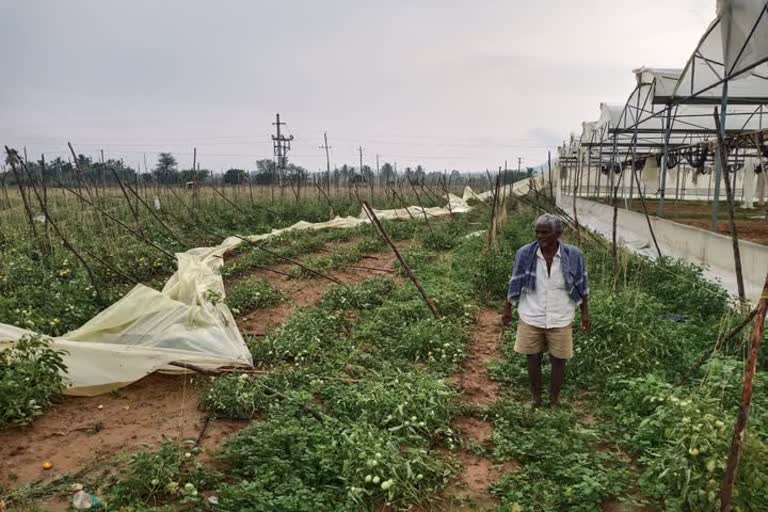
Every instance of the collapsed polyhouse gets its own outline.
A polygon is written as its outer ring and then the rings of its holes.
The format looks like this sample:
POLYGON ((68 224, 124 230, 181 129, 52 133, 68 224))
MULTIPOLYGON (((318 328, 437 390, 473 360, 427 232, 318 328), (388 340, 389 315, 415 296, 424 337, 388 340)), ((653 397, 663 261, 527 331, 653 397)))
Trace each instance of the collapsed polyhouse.
MULTIPOLYGON (((125 386, 155 371, 181 371, 174 363, 191 364, 201 368, 210 369, 228 366, 252 367, 252 358, 230 310, 222 300, 226 295, 220 270, 226 253, 246 242, 261 242, 290 231, 354 228, 371 222, 364 211, 357 217, 337 217, 327 222, 311 223, 302 220, 291 226, 268 233, 246 237, 230 236, 214 247, 199 247, 177 254, 178 269, 168 280, 161 291, 139 284, 122 298, 76 330, 52 339, 53 347, 65 351, 64 360, 68 385, 65 395, 93 396, 125 386)), ((443 216, 468 212, 472 207, 466 203, 470 199, 487 200, 491 192, 476 194, 467 186, 462 198, 449 194, 445 207, 422 208, 418 206, 389 210, 373 210, 380 219, 389 220, 443 216)), ((0 323, 0 350, 6 349, 23 336, 36 333, 14 326, 0 323)), ((529 185, 527 181, 503 187, 502 193, 527 194, 529 185)))

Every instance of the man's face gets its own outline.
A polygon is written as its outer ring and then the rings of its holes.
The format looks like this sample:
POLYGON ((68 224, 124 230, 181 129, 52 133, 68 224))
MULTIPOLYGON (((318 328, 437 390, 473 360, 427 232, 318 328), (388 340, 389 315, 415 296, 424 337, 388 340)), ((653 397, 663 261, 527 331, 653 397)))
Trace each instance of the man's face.
POLYGON ((535 228, 535 232, 536 238, 542 248, 549 249, 556 247, 560 234, 548 224, 538 224, 535 228))

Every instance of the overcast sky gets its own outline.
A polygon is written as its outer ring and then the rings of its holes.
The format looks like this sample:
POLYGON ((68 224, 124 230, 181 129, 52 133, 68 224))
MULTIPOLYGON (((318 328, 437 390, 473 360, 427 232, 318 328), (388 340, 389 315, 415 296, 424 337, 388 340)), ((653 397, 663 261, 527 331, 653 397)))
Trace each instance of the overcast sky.
POLYGON ((420 163, 428 169, 480 170, 523 159, 523 166, 545 162, 547 151, 581 128, 579 123, 599 117, 599 102, 624 103, 635 83, 631 70, 639 66, 682 67, 715 13, 715 0, 542 0, 537 2, 509 0, 326 0, 322 1, 200 0, 0 0, 0 143, 28 150, 30 158, 62 156, 70 139, 78 152, 95 155, 103 148, 106 158, 122 158, 133 167, 143 163, 144 153, 151 168, 159 151, 173 151, 183 168, 191 166, 193 146, 203 167, 219 170, 234 167, 252 168, 256 159, 271 157, 274 116, 278 111, 295 139, 289 159, 312 170, 326 167, 321 135, 328 131, 332 165, 358 163, 357 146, 362 145, 365 164, 374 165, 376 153, 384 161, 397 161, 399 168, 420 163))

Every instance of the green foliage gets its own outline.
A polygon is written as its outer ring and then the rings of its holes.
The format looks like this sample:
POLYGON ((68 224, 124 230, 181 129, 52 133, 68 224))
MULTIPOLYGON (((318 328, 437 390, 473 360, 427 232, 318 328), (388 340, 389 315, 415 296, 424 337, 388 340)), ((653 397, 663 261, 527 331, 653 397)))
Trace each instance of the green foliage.
POLYGON ((219 473, 206 468, 194 458, 200 451, 190 446, 185 447, 170 441, 165 441, 156 449, 139 451, 131 456, 127 469, 118 481, 111 485, 105 501, 115 510, 142 510, 142 506, 156 506, 172 501, 199 504, 203 503, 203 497, 198 493, 215 485, 221 477, 219 473))
POLYGON ((290 415, 279 415, 246 428, 225 444, 221 457, 241 482, 223 487, 220 497, 220 509, 225 511, 246 510, 262 511, 281 510, 286 512, 324 510, 354 511, 367 509, 367 504, 377 502, 398 503, 412 501, 442 482, 446 474, 446 467, 423 449, 402 448, 397 437, 387 431, 362 422, 349 425, 333 422, 322 422, 307 416, 298 417, 290 415))
POLYGON ((482 300, 493 303, 502 303, 506 297, 516 251, 522 246, 533 241, 533 217, 528 213, 524 212, 513 217, 505 224, 497 246, 489 247, 485 234, 466 239, 457 247, 455 267, 460 278, 470 284, 475 292, 482 300))
POLYGON ((247 341, 256 365, 265 366, 281 363, 294 363, 295 365, 333 361, 335 351, 352 349, 352 342, 346 335, 348 328, 348 322, 342 315, 317 307, 300 309, 274 332, 263 338, 253 338, 247 341))
MULTIPOLYGON (((434 251, 420 247, 413 247, 401 250, 400 251, 401 255, 409 267, 415 274, 420 275, 422 270, 429 267, 432 263, 438 259, 439 255, 434 251)), ((403 276, 407 275, 406 271, 399 260, 395 262, 395 268, 398 273, 403 276)))
MULTIPOLYGON (((709 383, 705 383, 700 391, 691 393, 689 389, 673 387, 652 374, 641 378, 616 380, 611 383, 608 395, 610 412, 623 432, 623 443, 638 455, 643 468, 640 486, 645 494, 658 498, 669 511, 682 510, 719 511, 719 489, 730 443, 734 411, 725 409, 720 399, 714 397, 709 383)), ((764 463, 768 454, 768 446, 756 434, 748 434, 743 452, 733 503, 739 510, 750 511, 765 510, 768 505, 768 469, 764 463)))
POLYGON ((420 240, 423 246, 429 250, 440 251, 451 250, 458 242, 460 234, 453 223, 440 223, 438 224, 433 224, 432 228, 422 233, 420 240))
POLYGON ((381 245, 381 241, 370 236, 363 239, 359 242, 349 247, 336 247, 329 253, 313 255, 302 259, 302 263, 306 268, 296 267, 292 268, 290 272, 293 277, 313 278, 318 276, 312 272, 312 270, 323 273, 327 273, 333 270, 341 269, 358 262, 363 259, 366 254, 380 249, 381 245))
POLYGON ((587 336, 575 329, 574 350, 575 356, 570 366, 572 378, 580 384, 591 386, 600 385, 611 375, 638 376, 653 371, 660 372, 671 378, 676 377, 689 368, 698 354, 714 343, 718 333, 700 321, 672 315, 670 310, 656 298, 643 290, 633 287, 627 287, 614 291, 593 288, 590 298, 591 331, 587 336))
POLYGON ((8 344, 4 348, 0 339, 0 427, 30 423, 35 417, 42 414, 60 396, 64 389, 64 377, 61 375, 67 371, 62 358, 64 352, 53 348, 49 339, 39 335, 25 335, 16 342, 4 342, 8 344))
POLYGON ((275 370, 266 375, 241 373, 232 373, 225 375, 211 378, 210 385, 201 399, 201 408, 219 418, 248 419, 265 410, 272 401, 276 399, 273 391, 285 392, 305 384, 307 380, 303 373, 294 371, 283 371, 275 370))
POLYGON ((383 304, 388 298, 395 287, 395 283, 390 279, 375 277, 366 280, 358 284, 350 285, 342 285, 334 287, 325 293, 321 302, 321 307, 327 308, 333 310, 367 310, 375 308, 383 304))
POLYGON ((641 267, 634 275, 638 284, 653 284, 644 288, 664 305, 668 311, 690 318, 716 322, 721 317, 726 314, 729 303, 728 295, 725 289, 717 284, 707 280, 703 275, 703 270, 699 267, 681 260, 674 260, 668 257, 653 263, 638 258, 641 267))
POLYGON ((528 511, 545 512, 555 510, 591 511, 600 509, 600 505, 608 498, 619 495, 627 485, 627 474, 617 463, 617 454, 596 451, 596 446, 599 440, 598 432, 583 426, 577 422, 575 416, 567 410, 549 411, 530 408, 517 402, 501 401, 493 407, 494 435, 494 455, 503 461, 514 461, 522 464, 521 468, 505 475, 494 485, 493 491, 501 500, 501 505, 504 510, 512 509, 516 506, 528 511))
POLYGON ((343 421, 362 421, 413 440, 414 436, 422 436, 427 439, 440 432, 450 432, 450 420, 456 411, 458 394, 445 380, 424 372, 401 371, 394 369, 366 379, 358 383, 331 382, 323 388, 320 394, 327 406, 328 413, 343 421))
POLYGON ((263 279, 246 279, 236 282, 227 292, 226 302, 235 315, 251 310, 265 308, 278 302, 281 296, 279 291, 274 288, 269 282, 263 279))

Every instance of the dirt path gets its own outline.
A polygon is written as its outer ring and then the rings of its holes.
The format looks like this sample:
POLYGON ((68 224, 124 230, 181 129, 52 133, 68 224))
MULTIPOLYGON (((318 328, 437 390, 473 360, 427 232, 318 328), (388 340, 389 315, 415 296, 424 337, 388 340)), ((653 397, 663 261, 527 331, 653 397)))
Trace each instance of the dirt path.
POLYGON ((463 469, 457 480, 445 491, 450 503, 450 510, 471 510, 476 511, 495 510, 498 503, 489 493, 489 487, 500 475, 503 469, 495 465, 493 461, 481 454, 481 449, 489 446, 492 434, 492 424, 481 416, 481 411, 490 405, 498 398, 498 384, 489 378, 486 366, 488 362, 498 357, 498 341, 502 332, 501 317, 496 311, 485 309, 480 312, 475 325, 469 356, 465 362, 462 369, 454 378, 462 391, 465 405, 470 413, 455 420, 453 425, 463 436, 465 444, 457 453, 458 458, 463 465, 463 469))
MULTIPOLYGON (((38 479, 77 471, 93 463, 110 459, 118 453, 134 451, 143 444, 155 444, 165 438, 197 438, 207 415, 197 407, 207 379, 196 374, 187 376, 152 374, 120 390, 96 397, 66 397, 29 426, 0 432, 0 486, 11 489, 38 479), (53 464, 52 470, 43 471, 42 464, 47 461, 53 464)), ((244 313, 236 320, 242 332, 263 333, 285 321, 295 309, 316 304, 333 282, 321 278, 293 279, 269 271, 262 270, 247 275, 262 277, 286 294, 286 300, 272 307, 244 313)), ((206 457, 227 437, 244 427, 248 422, 217 420, 210 423, 200 445, 206 457)), ((349 269, 329 273, 343 283, 354 283, 376 275, 395 277, 395 274, 358 269, 349 269)), ((390 250, 369 255, 366 266, 391 270, 396 259, 390 250)), ((286 272, 291 265, 273 267, 286 272)), ((401 246, 406 247, 410 242, 402 242, 401 246)))

